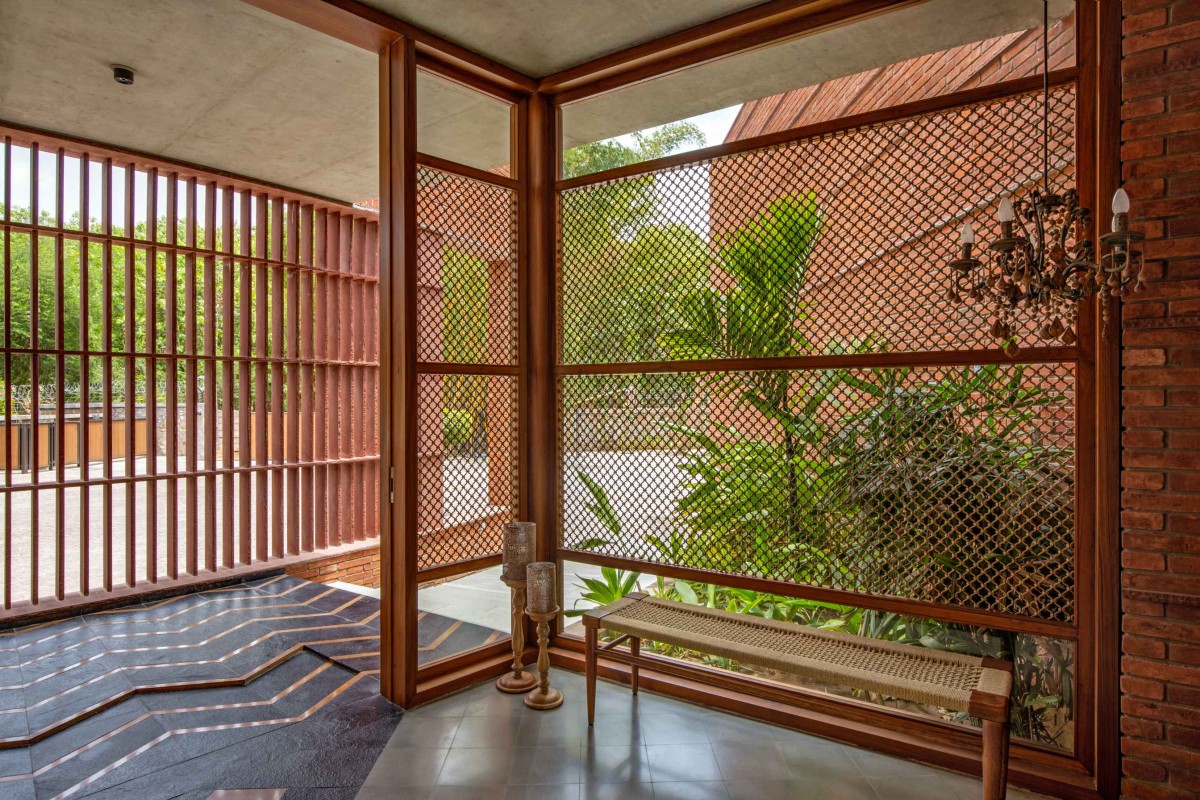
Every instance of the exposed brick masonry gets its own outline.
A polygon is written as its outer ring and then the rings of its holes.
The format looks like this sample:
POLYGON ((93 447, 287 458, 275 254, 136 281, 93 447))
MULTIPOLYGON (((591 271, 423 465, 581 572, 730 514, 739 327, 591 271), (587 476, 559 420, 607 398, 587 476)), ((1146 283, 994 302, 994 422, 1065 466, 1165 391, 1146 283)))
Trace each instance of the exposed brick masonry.
POLYGON ((1200 796, 1200 248, 1200 0, 1124 0, 1122 138, 1123 180, 1134 199, 1135 226, 1146 234, 1148 286, 1131 298, 1124 307, 1122 477, 1123 596, 1122 713, 1123 789, 1125 797, 1152 800, 1179 800, 1200 796))

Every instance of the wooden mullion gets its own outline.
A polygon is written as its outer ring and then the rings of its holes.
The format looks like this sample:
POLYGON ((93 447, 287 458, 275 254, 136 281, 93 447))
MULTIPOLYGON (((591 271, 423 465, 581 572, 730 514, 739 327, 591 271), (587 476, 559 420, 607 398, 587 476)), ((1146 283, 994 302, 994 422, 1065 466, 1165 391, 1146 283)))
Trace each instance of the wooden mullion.
MULTIPOLYGON (((80 370, 79 417, 77 440, 78 465, 80 480, 84 483, 79 492, 79 593, 86 598, 90 593, 91 506, 89 485, 91 453, 90 446, 90 312, 91 293, 90 280, 90 238, 85 235, 79 243, 79 290, 78 297, 80 316, 78 344, 81 352, 79 359, 80 370)), ((80 156, 80 229, 86 234, 90 234, 90 156, 86 152, 80 156)))
POLYGON ((417 174, 416 157, 416 48, 411 40, 401 39, 380 54, 380 153, 381 165, 380 230, 380 305, 381 367, 380 496, 380 500, 381 574, 385 602, 381 605, 381 691, 386 698, 402 706, 410 706, 417 698, 417 528, 416 483, 417 430, 416 351, 417 174), (395 476, 395 501, 390 496, 393 469, 395 476))
MULTIPOLYGON (((184 364, 184 465, 189 474, 199 469, 199 456, 197 444, 197 423, 200 412, 198 399, 199 362, 190 358, 184 364)), ((184 571, 189 575, 196 575, 199 568, 199 489, 193 476, 184 481, 184 571)), ((195 356, 198 352, 197 326, 201 305, 197 294, 196 275, 200 262, 194 254, 184 254, 184 353, 195 356)), ((184 226, 184 241, 188 247, 196 247, 197 234, 198 190, 196 179, 188 178, 185 186, 184 211, 187 221, 184 226)), ((208 327, 214 321, 206 298, 203 307, 208 327)), ((203 420, 208 423, 208 414, 203 420)))
MULTIPOLYGON (((284 377, 282 363, 276 362, 270 365, 270 463, 281 464, 284 460, 284 377)), ((285 271, 279 268, 273 268, 270 275, 270 312, 271 334, 270 348, 272 357, 280 360, 284 355, 284 293, 285 271)), ((274 470, 271 474, 270 497, 271 510, 270 553, 272 558, 282 557, 285 551, 284 530, 284 474, 274 470)), ((272 199, 270 211, 271 224, 271 257, 279 261, 283 261, 284 221, 283 199, 278 196, 272 199)))
MULTIPOLYGON (((136 351, 136 298, 135 294, 136 274, 136 252, 133 243, 136 168, 131 164, 126 167, 125 188, 125 231, 128 239, 124 247, 124 349, 127 354, 124 359, 125 373, 124 418, 124 464, 126 476, 136 474, 136 361, 130 354, 136 351)), ((131 486, 127 486, 125 493, 125 584, 130 587, 136 585, 136 498, 131 486)))
MULTIPOLYGON (((300 414, 300 365, 292 364, 287 370, 286 455, 286 460, 293 464, 299 460, 300 414)), ((300 294, 299 270, 294 266, 286 270, 286 295, 287 301, 285 326, 287 334, 286 356, 296 361, 300 356, 300 328, 299 324, 300 294)), ((292 555, 301 552, 300 479, 299 468, 291 467, 287 473, 287 533, 287 552, 292 555)), ((298 264, 300 235, 300 205, 292 201, 288 206, 287 223, 287 254, 285 260, 292 265, 298 264)))
MULTIPOLYGON (((164 348, 169 357, 165 374, 165 453, 168 479, 165 488, 165 515, 167 576, 173 580, 178 578, 179 547, 178 514, 178 482, 174 477, 178 472, 178 363, 176 359, 178 352, 178 294, 177 275, 179 264, 176 253, 165 254, 164 319, 165 331, 164 348)), ((171 172, 168 176, 166 199, 166 241, 172 245, 176 242, 178 227, 178 175, 171 172)), ((190 306, 194 301, 194 293, 188 298, 190 306)))
MULTIPOLYGON (((65 412, 66 392, 66 369, 65 356, 58 354, 55 358, 55 484, 55 540, 54 589, 55 599, 62 601, 65 595, 66 555, 66 533, 65 528, 66 506, 65 490, 61 487, 66 478, 66 416, 65 412)), ((64 251, 65 241, 60 235, 55 240, 54 270, 55 298, 54 342, 57 349, 65 346, 65 303, 66 299, 64 251)), ((56 154, 56 220, 61 227, 65 224, 65 153, 60 147, 56 154)))
MULTIPOLYGON (((252 304, 243 297, 243 317, 253 310, 254 318, 254 350, 258 358, 267 358, 270 309, 267 266, 259 261, 254 270, 254 298, 252 304)), ((265 467, 269 462, 268 442, 269 419, 268 373, 265 365, 260 363, 254 366, 254 400, 253 407, 255 464, 265 467)), ((255 558, 260 561, 268 560, 269 530, 269 484, 267 472, 261 470, 255 474, 254 500, 255 558)), ((265 260, 269 241, 268 218, 270 202, 266 194, 259 194, 254 199, 255 226, 254 241, 255 256, 265 260)))
MULTIPOLYGON (((335 546, 342 543, 342 521, 343 471, 337 461, 341 451, 341 433, 340 419, 342 410, 339 395, 342 379, 342 369, 332 365, 327 368, 325 386, 326 426, 319 434, 326 440, 326 455, 328 460, 326 484, 328 503, 325 510, 328 530, 328 544, 335 546)), ((342 283, 338 274, 340 263, 340 215, 330 213, 326 218, 327 226, 325 264, 327 271, 325 301, 321 310, 327 320, 325 327, 325 356, 330 359, 338 359, 343 324, 340 305, 342 283)))
MULTIPOLYGON (((251 467, 253 456, 252 401, 252 375, 250 363, 242 360, 238 365, 238 464, 244 468, 251 467)), ((242 259, 237 261, 239 280, 239 293, 237 310, 239 329, 239 353, 244 357, 250 356, 253 343, 253 275, 250 262, 242 259)), ((238 555, 240 564, 250 564, 253 555, 252 474, 240 473, 238 480, 238 555)), ((244 256, 250 254, 252 239, 252 194, 242 191, 240 199, 240 238, 238 252, 244 256)))
MULTIPOLYGON (((147 171, 147 235, 150 245, 145 252, 145 350, 150 354, 145 361, 146 473, 152 476, 158 476, 157 395, 157 373, 158 361, 155 355, 158 337, 157 298, 158 234, 158 169, 147 171)), ((146 565, 146 579, 151 583, 158 583, 158 511, 157 480, 151 480, 146 485, 145 509, 146 565)))
MULTIPOLYGON (((105 350, 111 352, 113 348, 113 288, 112 239, 113 162, 111 158, 105 158, 103 162, 101 197, 101 229, 104 236, 102 247, 102 341, 105 350)), ((101 358, 102 386, 102 477, 110 481, 113 476, 113 419, 112 415, 113 357, 101 358)), ((106 482, 101 488, 102 508, 102 552, 103 588, 107 593, 113 590, 113 517, 112 486, 106 482)))
MULTIPOLYGON (((40 396, 40 322, 39 237, 35 234, 30 237, 30 315, 29 335, 32 354, 30 361, 31 389, 30 415, 31 467, 30 486, 37 487, 40 482, 40 396)), ((30 585, 31 601, 36 604, 40 599, 40 546, 39 493, 35 488, 31 495, 30 510, 30 585)), ((34 144, 30 150, 31 219, 37 220, 40 214, 39 203, 39 171, 40 151, 38 145, 34 144)))
MULTIPOLYGON (((12 447, 13 437, 12 414, 12 381, 11 358, 4 356, 3 363, 4 440, 6 449, 4 464, 4 487, 12 486, 12 447)), ((6 494, 3 505, 4 542, 3 585, 3 603, 5 611, 12 607, 13 565, 13 534, 11 501, 6 494)), ((12 346, 12 303, 11 296, 12 284, 11 231, 6 227, 4 233, 3 284, 4 294, 3 309, 4 331, 3 344, 7 348, 12 346)), ((12 183, 12 138, 4 136, 4 180, 3 191, 4 213, 6 219, 12 215, 11 187, 12 183)))
MULTIPOLYGON (((313 306, 314 272, 306 271, 297 275, 299 312, 298 329, 298 353, 302 359, 308 359, 309 363, 300 367, 300 381, 299 438, 298 443, 299 457, 303 462, 312 460, 314 452, 315 421, 314 394, 315 376, 312 364, 314 335, 313 330, 313 306)), ((314 507, 315 477, 312 468, 301 468, 300 473, 301 550, 307 553, 316 547, 316 524, 314 507)), ((311 267, 313 256, 315 211, 310 205, 301 210, 299 264, 311 267)))
MULTIPOLYGON (((203 400, 204 432, 203 449, 206 468, 215 469, 218 462, 217 430, 218 412, 218 379, 217 338, 218 322, 222 319, 217 306, 216 281, 218 259, 215 255, 219 245, 216 239, 217 184, 209 181, 205 188, 205 248, 211 252, 203 258, 205 266, 203 296, 205 322, 203 352, 212 358, 204 363, 205 388, 203 400)), ((217 499, 220 489, 216 477, 204 480, 205 534, 204 538, 205 568, 211 570, 216 568, 217 538, 217 499)))
MULTIPOLYGON (((231 187, 225 187, 222 191, 223 266, 221 297, 222 311, 223 353, 226 357, 223 364, 222 387, 222 464, 227 467, 234 465, 234 362, 229 358, 235 354, 236 334, 238 320, 235 313, 234 296, 235 265, 233 257, 234 249, 234 193, 231 187)), ((232 567, 236 558, 235 499, 235 482, 232 473, 225 473, 222 482, 222 544, 221 563, 226 568, 232 567)))
MULTIPOLYGON (((328 357, 326 330, 331 321, 326 314, 326 290, 327 278, 324 273, 327 230, 326 210, 319 210, 314 223, 314 264, 320 268, 314 274, 314 287, 312 316, 313 336, 313 357, 317 363, 314 367, 313 396, 313 459, 319 463, 326 459, 329 422, 327 410, 326 385, 329 371, 322 362, 328 357)), ((328 470, 322 466, 314 469, 313 511, 315 528, 314 547, 321 550, 329 544, 327 514, 327 486, 328 470)))

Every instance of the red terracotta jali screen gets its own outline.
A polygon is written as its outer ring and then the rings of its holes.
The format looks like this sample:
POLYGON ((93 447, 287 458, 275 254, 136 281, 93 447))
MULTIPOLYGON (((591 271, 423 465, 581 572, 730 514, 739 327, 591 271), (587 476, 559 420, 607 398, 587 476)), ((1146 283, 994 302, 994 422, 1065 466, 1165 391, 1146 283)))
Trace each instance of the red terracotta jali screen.
POLYGON ((125 587, 142 589, 303 558, 305 554, 375 538, 378 530, 378 222, 375 214, 345 205, 128 154, 7 130, 3 142, 3 397, 4 477, 0 495, 4 519, 4 608, 53 600, 70 602, 125 587))
MULTIPOLYGON (((1015 636, 1046 636, 1077 653, 1087 613, 1079 598, 1089 589, 1086 475, 1092 443, 1081 416, 1091 369, 1073 342, 1040 340, 1033 319, 1016 320, 1017 356, 1006 356, 990 333, 990 308, 948 302, 949 268, 964 219, 988 231, 1000 198, 1025 191, 1041 177, 1041 142, 1009 132, 1041 128, 1041 96, 1027 81, 977 97, 969 93, 840 124, 831 122, 689 159, 685 156, 559 182, 558 317, 559 556, 563 559, 953 623, 1015 636)), ((1055 183, 1072 182, 1075 169, 1075 83, 1067 72, 1052 81, 1049 164, 1055 183)), ((1055 745, 1072 748, 1070 734, 1055 745)))

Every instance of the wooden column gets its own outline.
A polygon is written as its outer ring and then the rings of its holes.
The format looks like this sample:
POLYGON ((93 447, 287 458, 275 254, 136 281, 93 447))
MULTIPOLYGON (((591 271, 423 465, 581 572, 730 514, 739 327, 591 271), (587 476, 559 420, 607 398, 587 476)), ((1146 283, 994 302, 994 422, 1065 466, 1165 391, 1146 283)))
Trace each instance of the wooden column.
MULTIPOLYGON (((538 525, 537 560, 557 561, 557 422, 555 374, 556 353, 554 327, 555 307, 555 182, 559 171, 557 109, 550 97, 536 93, 519 103, 518 146, 521 182, 520 215, 524 251, 521 263, 524 318, 520 319, 523 351, 524 378, 520 435, 524 464, 522 488, 526 499, 526 516, 538 525)), ((559 593, 561 598, 562 570, 558 569, 559 593)))
POLYGON ((382 589, 381 618, 381 691, 386 698, 403 707, 411 706, 416 692, 417 651, 416 500, 415 474, 417 450, 416 385, 416 71, 415 48, 411 39, 399 38, 382 51, 380 59, 380 334, 381 338, 380 521, 382 589))

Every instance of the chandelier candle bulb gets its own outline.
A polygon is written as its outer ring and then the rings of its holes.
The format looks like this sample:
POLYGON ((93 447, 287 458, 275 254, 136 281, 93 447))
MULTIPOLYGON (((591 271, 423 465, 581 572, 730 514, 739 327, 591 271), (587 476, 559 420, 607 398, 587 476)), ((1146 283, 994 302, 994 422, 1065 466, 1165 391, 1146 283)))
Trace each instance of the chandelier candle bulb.
POLYGON ((1130 208, 1130 199, 1127 192, 1122 188, 1118 188, 1113 196, 1112 203, 1112 210, 1114 214, 1125 214, 1129 212, 1130 208))
POLYGON ((971 245, 975 243, 975 235, 970 221, 965 221, 961 229, 960 240, 960 244, 965 245, 971 245))
POLYGON ((1015 212, 1012 204, 1009 198, 1005 196, 1000 203, 998 209, 998 220, 1002 223, 1011 223, 1015 218, 1015 212))
POLYGON ((529 612, 539 614, 552 614, 557 610, 555 594, 555 564, 551 562, 533 562, 527 566, 527 600, 529 612))

